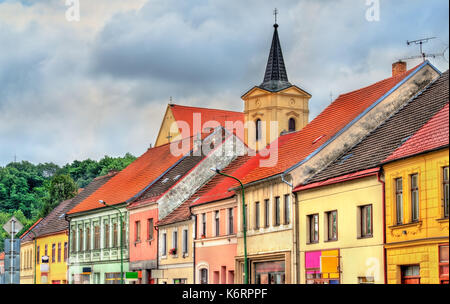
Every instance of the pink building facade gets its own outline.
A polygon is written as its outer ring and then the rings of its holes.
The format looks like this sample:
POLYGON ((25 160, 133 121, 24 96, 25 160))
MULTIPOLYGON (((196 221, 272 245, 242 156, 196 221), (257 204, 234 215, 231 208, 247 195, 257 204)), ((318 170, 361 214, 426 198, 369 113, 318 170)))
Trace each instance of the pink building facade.
POLYGON ((138 283, 141 284, 154 284, 155 280, 152 276, 151 272, 157 268, 157 258, 158 240, 157 238, 158 234, 155 225, 158 220, 158 206, 156 202, 146 204, 145 202, 141 202, 137 207, 128 207, 129 213, 129 262, 130 271, 137 271, 139 276, 138 283))
POLYGON ((237 247, 237 240, 236 236, 237 226, 237 210, 235 197, 215 202, 191 207, 191 211, 196 217, 196 237, 194 241, 195 255, 195 282, 202 284, 234 284, 235 278, 235 258, 237 247))

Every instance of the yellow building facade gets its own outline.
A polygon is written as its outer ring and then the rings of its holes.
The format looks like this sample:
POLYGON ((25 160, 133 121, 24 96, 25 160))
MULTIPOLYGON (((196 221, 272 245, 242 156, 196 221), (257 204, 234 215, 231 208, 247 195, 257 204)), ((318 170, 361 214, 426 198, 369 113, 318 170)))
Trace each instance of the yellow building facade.
POLYGON ((448 187, 449 148, 391 162, 384 166, 386 181, 386 234, 387 276, 389 284, 411 283, 430 284, 448 283, 448 257, 449 227, 448 210, 445 216, 444 204, 445 198, 448 202, 448 191, 445 191, 446 183, 448 187), (417 200, 419 207, 414 207, 417 200), (447 198, 443 197, 446 192, 447 198))
MULTIPOLYGON (((295 211, 293 209, 291 188, 280 179, 263 182, 245 189, 245 196, 247 215, 247 232, 246 230, 249 283, 266 284, 270 280, 272 284, 292 284, 296 282, 295 267, 295 245, 293 215, 295 211)), ((242 197, 240 192, 236 197, 238 209, 237 215, 238 225, 235 283, 244 284, 244 249, 242 197)))
POLYGON ((38 236, 37 241, 37 252, 38 262, 36 274, 36 284, 67 284, 67 272, 68 266, 67 267, 68 248, 68 238, 67 231, 63 231, 63 232, 55 234, 43 236, 38 236), (42 261, 43 256, 48 256, 48 268, 42 261))
POLYGON ((252 89, 243 96, 244 106, 245 122, 247 127, 245 130, 245 143, 251 148, 255 150, 260 150, 279 137, 281 132, 291 132, 300 130, 309 123, 309 110, 308 106, 311 95, 295 86, 277 92, 273 92, 256 87, 252 89), (261 129, 257 132, 258 123, 261 129))
POLYGON ((34 261, 35 255, 35 243, 34 241, 35 240, 21 243, 20 252, 20 284, 34 284, 34 277, 35 271, 34 273, 35 265, 34 261))
POLYGON ((383 225, 383 187, 377 172, 373 170, 372 175, 345 181, 314 187, 296 192, 299 206, 299 232, 298 236, 300 248, 300 284, 352 284, 367 283, 384 284, 383 225))
POLYGON ((159 234, 159 258, 158 269, 160 274, 158 277, 158 284, 194 284, 194 272, 193 270, 194 264, 192 240, 194 239, 193 234, 193 221, 191 220, 170 224, 170 225, 159 226, 158 232, 159 234), (173 249, 177 249, 174 253, 173 249))

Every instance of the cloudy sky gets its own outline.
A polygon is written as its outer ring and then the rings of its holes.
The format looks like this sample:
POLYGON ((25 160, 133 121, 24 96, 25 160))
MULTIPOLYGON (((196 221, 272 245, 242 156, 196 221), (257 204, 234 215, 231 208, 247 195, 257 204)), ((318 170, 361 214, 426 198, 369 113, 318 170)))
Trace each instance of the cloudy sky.
MULTIPOLYGON (((99 159, 105 155, 118 156, 130 152, 137 156, 143 153, 155 139, 167 104, 171 95, 174 103, 242 111, 243 103, 239 97, 254 85, 259 85, 262 81, 273 32, 273 8, 278 7, 279 33, 290 82, 304 88, 313 95, 310 104, 311 120, 331 102, 330 93, 335 98, 340 94, 365 86, 390 76, 392 63, 398 59, 419 54, 418 46, 406 46, 406 41, 428 37, 438 37, 423 46, 426 52, 441 53, 448 46, 449 4, 447 0, 379 0, 380 10, 379 21, 368 22, 366 12, 371 6, 364 0, 298 0, 294 1, 230 0, 79 0, 80 21, 67 21, 66 14, 75 0, 51 0, 0 0, 0 167, 16 159, 34 162, 54 162, 61 165, 77 159, 99 159)), ((445 56, 429 60, 442 71, 448 70, 448 49, 445 56)), ((408 66, 417 65, 421 60, 410 60, 408 66)))

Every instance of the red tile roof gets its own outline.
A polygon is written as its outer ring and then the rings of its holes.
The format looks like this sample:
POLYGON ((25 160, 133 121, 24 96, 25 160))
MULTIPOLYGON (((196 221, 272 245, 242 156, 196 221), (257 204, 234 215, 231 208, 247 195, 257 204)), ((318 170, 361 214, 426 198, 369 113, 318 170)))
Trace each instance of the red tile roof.
POLYGON ((4 260, 5 258, 5 252, 1 252, 0 255, 0 260, 4 260))
POLYGON ((449 105, 448 103, 420 129, 413 135, 402 145, 398 148, 388 157, 383 162, 387 162, 411 156, 449 145, 449 105))
MULTIPOLYGON (((190 200, 191 201, 190 206, 195 206, 199 205, 232 197, 235 193, 235 191, 229 191, 230 188, 235 185, 236 181, 234 179, 218 174, 216 174, 213 178, 198 191, 190 200)), ((251 160, 251 157, 246 155, 238 157, 225 168, 221 172, 235 177, 239 179, 243 177, 249 172, 256 167, 257 162, 251 160)))
POLYGON ((295 192, 324 186, 339 183, 344 181, 348 181, 365 177, 375 175, 379 172, 380 168, 376 167, 377 168, 373 168, 356 172, 337 177, 331 178, 327 180, 322 181, 309 184, 305 185, 300 185, 295 188, 294 188, 293 192, 295 192))
POLYGON ((21 239, 27 235, 27 233, 31 231, 35 226, 41 222, 43 218, 39 218, 31 227, 20 236, 20 240, 21 239))
POLYGON ((217 121, 221 125, 225 127, 225 121, 231 121, 233 122, 240 121, 244 124, 245 118, 244 113, 231 111, 222 110, 205 108, 185 106, 172 104, 170 106, 173 114, 176 121, 183 121, 187 122, 190 127, 190 136, 194 136, 193 119, 193 113, 201 113, 201 119, 202 127, 205 122, 210 121, 217 121))
MULTIPOLYGON (((278 156, 277 163, 271 167, 258 167, 253 170, 243 178, 242 182, 246 184, 279 174, 302 161, 322 145, 332 138, 336 134, 370 106, 382 97, 416 69, 421 68, 418 66, 394 77, 383 80, 364 88, 348 93, 341 95, 312 121, 300 131, 281 136, 277 139, 278 143, 278 156)), ((267 157, 262 157, 260 153, 253 157, 259 160, 269 159, 267 157)))
MULTIPOLYGON (((149 149, 142 155, 132 163, 112 178, 87 198, 72 209, 66 214, 71 214, 96 209, 103 207, 99 202, 100 199, 111 205, 121 204, 125 202, 139 193, 162 174, 183 157, 183 155, 175 156, 171 153, 171 144, 167 144, 149 149)), ((190 139, 192 148, 192 137, 190 139)))

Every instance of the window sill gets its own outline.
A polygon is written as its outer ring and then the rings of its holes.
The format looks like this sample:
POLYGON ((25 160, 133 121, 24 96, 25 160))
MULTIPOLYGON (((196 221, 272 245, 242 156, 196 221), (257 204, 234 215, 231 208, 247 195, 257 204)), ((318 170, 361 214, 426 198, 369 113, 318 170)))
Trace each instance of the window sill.
POLYGON ((447 217, 448 218, 444 218, 436 219, 437 222, 441 223, 445 222, 449 222, 449 218, 447 217))
POLYGON ((358 236, 357 239, 366 239, 373 238, 373 235, 367 235, 363 236, 358 236))
POLYGON ((326 240, 323 242, 328 243, 332 242, 336 242, 339 240, 337 238, 335 239, 326 240))
POLYGON ((422 225, 422 221, 414 221, 416 222, 412 222, 403 224, 398 224, 390 226, 387 228, 394 229, 402 229, 410 227, 415 227, 420 226, 422 225))
POLYGON ((312 245, 320 243, 318 242, 320 241, 315 241, 313 242, 308 242, 307 245, 312 245))

